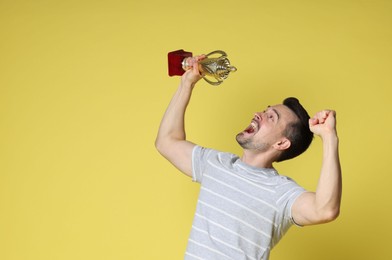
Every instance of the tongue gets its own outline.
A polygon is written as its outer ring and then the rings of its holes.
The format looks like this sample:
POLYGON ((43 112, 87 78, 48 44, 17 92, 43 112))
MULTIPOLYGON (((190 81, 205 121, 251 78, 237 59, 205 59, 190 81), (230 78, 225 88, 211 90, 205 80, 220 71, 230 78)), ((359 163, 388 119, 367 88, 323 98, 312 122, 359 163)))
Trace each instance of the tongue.
POLYGON ((254 131, 253 127, 251 126, 250 126, 244 130, 246 131, 244 132, 249 133, 253 133, 254 131))

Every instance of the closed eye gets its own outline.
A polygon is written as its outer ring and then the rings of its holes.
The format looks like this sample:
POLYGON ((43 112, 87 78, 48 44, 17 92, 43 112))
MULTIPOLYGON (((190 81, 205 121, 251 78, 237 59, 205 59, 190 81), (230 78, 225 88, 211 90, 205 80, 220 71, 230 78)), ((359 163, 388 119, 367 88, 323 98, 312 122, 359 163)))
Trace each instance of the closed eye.
POLYGON ((275 115, 278 121, 280 119, 280 115, 277 110, 273 108, 270 106, 268 106, 268 110, 273 113, 271 114, 274 118, 275 115))

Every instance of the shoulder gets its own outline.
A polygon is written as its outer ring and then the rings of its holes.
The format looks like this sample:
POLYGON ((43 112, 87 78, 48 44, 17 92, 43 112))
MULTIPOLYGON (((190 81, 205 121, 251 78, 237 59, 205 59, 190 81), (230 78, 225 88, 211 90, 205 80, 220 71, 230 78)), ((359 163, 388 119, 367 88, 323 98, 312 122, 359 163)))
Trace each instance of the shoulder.
POLYGON ((193 150, 193 155, 192 155, 194 159, 207 160, 207 159, 212 160, 213 160, 224 163, 231 163, 240 157, 237 156, 237 155, 227 152, 220 151, 215 149, 208 148, 196 145, 193 150))
POLYGON ((233 154, 212 149, 199 146, 196 146, 193 150, 192 157, 192 161, 193 173, 194 181, 201 182, 203 178, 204 174, 221 172, 225 172, 233 168, 233 163, 235 160, 236 156, 233 154))
POLYGON ((278 202, 284 204, 291 204, 297 199, 299 195, 306 191, 305 189, 294 180, 288 176, 280 175, 278 177, 276 189, 278 198, 278 202))
POLYGON ((281 186, 283 187, 281 188, 290 187, 301 187, 295 180, 290 177, 284 175, 280 175, 280 173, 277 177, 278 181, 278 185, 281 186))

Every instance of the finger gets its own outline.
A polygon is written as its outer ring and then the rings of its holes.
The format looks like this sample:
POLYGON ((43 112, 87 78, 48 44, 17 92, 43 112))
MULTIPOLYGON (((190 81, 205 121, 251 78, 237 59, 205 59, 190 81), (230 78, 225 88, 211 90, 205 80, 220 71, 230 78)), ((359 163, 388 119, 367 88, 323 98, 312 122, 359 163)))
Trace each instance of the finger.
POLYGON ((196 60, 196 61, 200 61, 206 58, 206 55, 202 54, 202 55, 195 56, 196 60))
POLYGON ((313 126, 318 124, 319 120, 318 122, 318 119, 313 117, 314 118, 310 118, 309 121, 309 126, 313 126))
POLYGON ((317 113, 316 114, 313 118, 317 119, 320 124, 324 123, 327 118, 328 118, 329 112, 328 110, 323 110, 317 113))
POLYGON ((193 68, 192 66, 193 72, 198 73, 198 63, 196 59, 193 64, 193 68))
POLYGON ((329 115, 330 115, 334 117, 336 117, 336 111, 332 110, 329 110, 329 115))
POLYGON ((196 60, 192 57, 189 57, 184 60, 185 65, 184 65, 187 71, 188 70, 192 68, 195 61, 196 60))
POLYGON ((201 77, 201 73, 199 69, 199 64, 196 60, 194 64, 193 63, 193 67, 192 69, 194 74, 199 76, 200 77, 201 77))

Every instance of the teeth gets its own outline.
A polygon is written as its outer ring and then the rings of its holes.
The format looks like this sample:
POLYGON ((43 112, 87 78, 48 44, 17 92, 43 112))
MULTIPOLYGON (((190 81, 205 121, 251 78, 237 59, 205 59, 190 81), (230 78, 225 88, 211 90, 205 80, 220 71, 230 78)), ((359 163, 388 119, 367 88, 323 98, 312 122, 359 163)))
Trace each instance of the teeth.
POLYGON ((254 120, 252 120, 250 124, 244 131, 245 132, 249 133, 253 133, 258 131, 258 123, 254 120))
POLYGON ((257 123, 253 121, 252 121, 250 125, 255 131, 257 128, 257 123))

